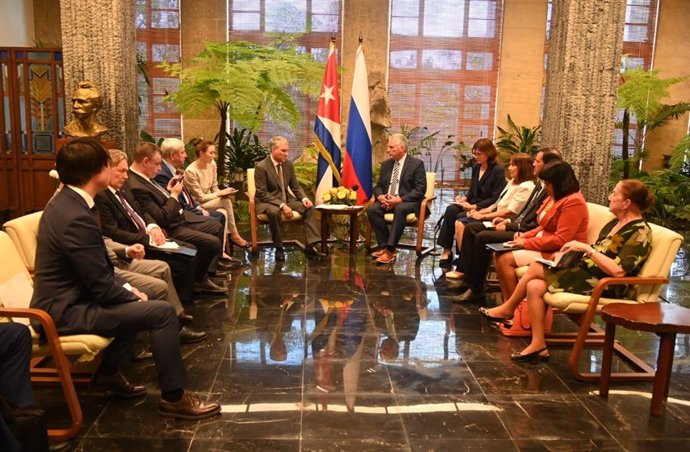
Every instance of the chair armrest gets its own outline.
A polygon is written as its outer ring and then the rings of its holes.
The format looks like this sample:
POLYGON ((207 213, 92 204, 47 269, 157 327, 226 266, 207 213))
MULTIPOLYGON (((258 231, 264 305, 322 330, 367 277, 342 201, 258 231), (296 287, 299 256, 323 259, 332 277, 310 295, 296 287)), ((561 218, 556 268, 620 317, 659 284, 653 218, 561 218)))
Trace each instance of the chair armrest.
POLYGON ((38 320, 40 322, 46 336, 47 337, 58 337, 57 330, 53 319, 47 312, 40 309, 32 308, 4 307, 0 307, 0 317, 18 317, 38 320))
POLYGON ((607 287, 615 285, 627 285, 631 284, 642 285, 648 285, 665 284, 669 281, 667 277, 643 277, 631 276, 629 277, 606 277, 601 279, 596 285, 592 293, 591 298, 598 301, 607 287))

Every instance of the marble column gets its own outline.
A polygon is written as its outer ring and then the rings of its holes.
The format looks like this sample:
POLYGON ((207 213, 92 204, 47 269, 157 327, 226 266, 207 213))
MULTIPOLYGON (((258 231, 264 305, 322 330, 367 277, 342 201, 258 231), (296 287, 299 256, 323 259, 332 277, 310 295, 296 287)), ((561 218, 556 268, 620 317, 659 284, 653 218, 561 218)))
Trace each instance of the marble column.
POLYGON ((568 162, 572 164, 581 183, 583 193, 589 201, 603 203, 607 196, 618 84, 626 4, 626 0, 554 0, 546 77, 546 92, 542 143, 547 146, 554 146, 560 149, 568 162))
POLYGON ((64 75, 66 96, 70 96, 79 81, 87 80, 96 84, 102 90, 103 106, 99 113, 99 120, 109 128, 108 137, 113 140, 128 153, 133 152, 138 142, 138 109, 136 87, 136 57, 134 7, 134 0, 60 0, 62 43, 64 59, 64 75))
POLYGON ((390 108, 387 97, 388 79, 390 2, 386 1, 356 0, 346 0, 343 7, 342 43, 340 46, 342 50, 339 65, 345 69, 341 78, 343 137, 346 137, 346 124, 349 112, 355 56, 358 45, 358 36, 362 34, 367 67, 371 110, 373 153, 375 167, 384 158, 387 144, 384 128, 390 127, 390 108))
MULTIPOLYGON (((228 38, 228 26, 226 18, 226 0, 197 0, 193 1, 180 1, 181 42, 181 60, 183 67, 189 67, 191 60, 203 50, 205 42, 225 42, 228 38)), ((203 137, 211 140, 218 133, 220 125, 220 117, 218 112, 214 107, 198 116, 190 118, 183 115, 182 120, 183 139, 185 142, 195 137, 203 137)))

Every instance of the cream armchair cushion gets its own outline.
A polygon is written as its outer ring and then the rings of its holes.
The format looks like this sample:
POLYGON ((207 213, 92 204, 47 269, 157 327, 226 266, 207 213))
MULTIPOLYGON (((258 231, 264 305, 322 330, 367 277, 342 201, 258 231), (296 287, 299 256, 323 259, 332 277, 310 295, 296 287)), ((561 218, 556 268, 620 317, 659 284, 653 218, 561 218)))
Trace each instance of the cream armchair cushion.
POLYGON ((33 213, 9 221, 4 224, 4 228, 14 244, 20 257, 26 268, 29 272, 33 273, 35 265, 35 260, 37 245, 37 238, 40 219, 42 215, 41 211, 33 213))

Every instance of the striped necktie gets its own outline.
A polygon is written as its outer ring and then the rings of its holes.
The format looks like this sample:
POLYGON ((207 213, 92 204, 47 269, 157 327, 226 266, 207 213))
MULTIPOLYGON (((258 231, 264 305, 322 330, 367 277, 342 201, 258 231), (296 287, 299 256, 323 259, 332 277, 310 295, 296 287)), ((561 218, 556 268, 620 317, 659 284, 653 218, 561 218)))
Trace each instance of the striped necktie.
POLYGON ((398 196, 398 190, 400 171, 400 164, 397 160, 394 165, 391 181, 389 188, 389 194, 394 196, 398 196))

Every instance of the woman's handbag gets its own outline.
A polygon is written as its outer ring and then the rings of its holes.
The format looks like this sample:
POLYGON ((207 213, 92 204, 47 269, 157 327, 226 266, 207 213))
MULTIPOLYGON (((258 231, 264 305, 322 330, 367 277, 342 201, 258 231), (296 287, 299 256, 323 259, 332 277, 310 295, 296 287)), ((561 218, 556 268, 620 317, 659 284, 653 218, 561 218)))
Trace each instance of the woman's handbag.
MULTIPOLYGON (((532 335, 531 324, 528 309, 527 301, 523 300, 515 310, 513 319, 511 320, 512 324, 500 324, 499 329, 504 336, 515 337, 528 337, 532 335)), ((553 320, 553 309, 546 305, 546 313, 544 323, 544 332, 547 333, 551 331, 553 320)))

